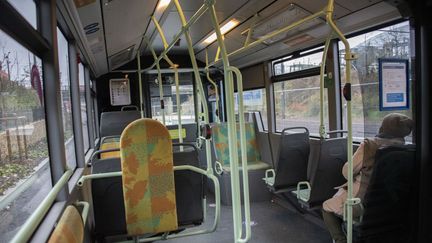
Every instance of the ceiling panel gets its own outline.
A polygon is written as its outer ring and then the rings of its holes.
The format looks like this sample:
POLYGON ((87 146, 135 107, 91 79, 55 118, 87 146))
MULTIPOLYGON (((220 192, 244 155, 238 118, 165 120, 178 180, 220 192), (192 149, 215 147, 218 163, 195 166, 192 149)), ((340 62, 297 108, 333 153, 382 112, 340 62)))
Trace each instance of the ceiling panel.
MULTIPOLYGON (((380 2, 380 3, 372 5, 367 8, 346 16, 336 21, 337 26, 346 34, 361 30, 364 28, 368 28, 372 26, 381 24, 399 18, 400 16, 398 12, 395 8, 384 2, 380 2)), ((264 49, 254 52, 248 52, 247 55, 243 55, 235 60, 232 61, 232 65, 235 65, 239 67, 249 66, 266 60, 271 60, 308 47, 319 44, 324 42, 325 37, 329 30, 327 26, 318 27, 320 28, 305 32, 315 37, 315 38, 297 45, 293 48, 288 46, 283 43, 279 43, 269 46, 264 49)))
POLYGON ((382 1, 383 0, 364 0, 360 1, 346 0, 336 0, 336 4, 351 11, 357 11, 382 1))
MULTIPOLYGON (((215 5, 216 13, 218 20, 223 21, 232 15, 235 11, 243 6, 248 0, 229 1, 227 0, 218 0, 215 5)), ((190 32, 193 44, 197 43, 201 39, 212 31, 213 29, 210 17, 208 12, 201 17, 199 21, 190 28, 190 32)), ((163 30, 168 43, 172 41, 174 36, 180 31, 181 25, 178 14, 174 6, 165 21, 162 25, 163 30)), ((183 11, 187 20, 189 20, 193 15, 202 5, 203 1, 189 0, 183 0, 185 1, 180 1, 183 11)), ((170 53, 187 52, 187 46, 184 37, 181 37, 180 46, 174 47, 170 53)), ((158 34, 153 43, 154 49, 158 52, 163 51, 163 42, 158 34)), ((153 30, 151 29, 145 35, 149 37, 153 30)))
POLYGON ((106 43, 107 43, 108 57, 132 45, 138 45, 147 26, 157 2, 157 0, 130 0, 126 1, 120 0, 103 0, 109 2, 103 4, 103 9, 105 25, 106 43))
POLYGON ((87 4, 82 4, 78 5, 77 10, 87 39, 88 45, 91 51, 90 55, 94 56, 96 64, 95 70, 97 70, 95 75, 106 73, 108 71, 107 60, 105 45, 103 24, 102 17, 99 0, 91 2, 87 4))
MULTIPOLYGON (((78 9, 83 26, 87 28, 93 24, 97 25, 97 31, 87 33, 88 44, 94 55, 98 66, 100 70, 106 70, 107 60, 114 61, 114 56, 119 55, 115 59, 115 63, 123 63, 120 57, 124 58, 125 63, 134 57, 137 50, 141 43, 144 34, 149 39, 155 32, 154 25, 150 22, 152 13, 160 20, 161 12, 153 13, 159 0, 95 0, 95 1, 78 9)), ((291 3, 298 5, 298 7, 311 14, 317 12, 325 7, 327 0, 240 0, 236 1, 230 0, 217 0, 215 6, 218 19, 221 25, 234 18, 240 20, 240 24, 225 35, 225 42, 229 53, 242 47, 246 38, 245 31, 250 27, 254 15, 259 12, 259 21, 264 21, 266 17, 271 16, 291 3)), ((377 0, 336 0, 334 17, 345 32, 350 32, 399 17, 396 9, 383 1, 377 0)), ((246 63, 256 62, 271 59, 300 48, 323 42, 324 37, 328 31, 323 18, 323 23, 312 27, 290 32, 279 42, 265 45, 261 44, 250 51, 231 59, 232 63, 242 66, 246 63), (303 39, 294 47, 286 44, 287 40, 292 43, 303 39)), ((207 46, 201 42, 214 32, 208 12, 201 17, 201 19, 189 29, 197 58, 205 62, 205 51, 206 47, 212 60, 217 50, 217 43, 213 43, 207 46)), ((178 14, 174 7, 165 14, 161 25, 168 43, 172 41, 174 36, 180 31, 181 27, 178 14)), ((179 0, 186 18, 189 19, 202 5, 204 1, 190 0, 179 0)), ((170 53, 176 53, 187 54, 187 47, 185 39, 181 37, 179 46, 175 46, 170 53)), ((160 36, 156 34, 152 45, 158 53, 164 49, 160 36)))

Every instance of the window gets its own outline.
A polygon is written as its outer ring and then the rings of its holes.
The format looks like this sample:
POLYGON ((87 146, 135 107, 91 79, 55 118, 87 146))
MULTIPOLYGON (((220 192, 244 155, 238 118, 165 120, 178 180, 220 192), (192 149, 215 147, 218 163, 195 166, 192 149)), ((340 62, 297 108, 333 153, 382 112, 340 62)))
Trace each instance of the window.
POLYGON ((37 29, 37 8, 36 4, 34 0, 8 0, 8 1, 22 16, 23 17, 36 29, 37 29))
POLYGON ((98 135, 99 129, 98 120, 99 118, 97 104, 96 94, 92 94, 92 98, 91 99, 93 104, 92 105, 93 119, 93 123, 94 127, 93 132, 94 138, 97 138, 99 134, 98 135))
POLYGON ((84 148, 84 152, 87 152, 89 148, 89 132, 87 114, 86 92, 85 85, 85 75, 84 71, 85 71, 84 67, 81 63, 78 65, 79 77, 79 87, 81 112, 82 128, 83 138, 84 148))
POLYGON ((291 73, 306 70, 308 69, 320 67, 320 62, 321 64, 322 60, 323 51, 316 53, 292 59, 291 58, 286 60, 276 61, 274 63, 274 75, 279 75, 291 73))
MULTIPOLYGON (((195 123, 195 111, 194 92, 193 81, 191 73, 179 73, 179 87, 181 111, 181 116, 182 124, 195 123)), ((163 82, 163 97, 165 109, 165 117, 166 125, 173 125, 178 124, 178 114, 176 94, 176 86, 174 80, 174 74, 166 74, 162 76, 163 82)), ((157 79, 157 75, 151 75, 150 78, 151 107, 152 111, 152 117, 162 122, 162 115, 159 91, 159 85, 154 81, 157 79)))
MULTIPOLYGON (((266 101, 266 93, 264 88, 260 89, 258 89, 246 91, 243 91, 243 99, 244 111, 246 112, 259 111, 261 115, 263 124, 264 130, 268 130, 267 110, 266 101)), ((238 110, 238 95, 239 94, 235 93, 235 111, 237 114, 238 110)))
MULTIPOLYGON (((319 131, 320 103, 320 77, 317 75, 274 83, 274 92, 276 123, 276 131, 281 131, 285 128, 299 126, 308 128, 311 134, 318 135, 319 131)), ((325 125, 328 131, 328 104, 327 93, 325 90, 324 95, 324 119, 325 125)))
MULTIPOLYGON (((348 39, 353 53, 358 54, 358 59, 352 62, 352 108, 353 130, 353 136, 360 140, 366 137, 372 137, 377 134, 383 117, 389 113, 396 112, 412 117, 412 109, 395 111, 379 111, 379 83, 378 58, 398 58, 410 60, 410 48, 411 44, 409 22, 404 22, 356 36, 348 39)), ((345 47, 339 42, 342 83, 342 88, 345 83, 345 59, 344 61, 345 47)), ((345 105, 343 110, 344 118, 343 123, 346 130, 346 114, 345 105)), ((410 98, 412 98, 412 85, 410 88, 410 98)), ((411 141, 412 137, 407 139, 411 141)), ((346 102, 343 100, 344 105, 346 102)))
POLYGON ((0 242, 9 242, 35 209, 39 205, 51 188, 51 175, 49 163, 44 104, 44 88, 41 59, 26 49, 10 37, 0 30, 0 199, 2 207, 0 209, 0 242))
POLYGON ((63 121, 64 137, 65 141, 66 157, 67 166, 73 169, 76 167, 76 162, 75 147, 72 118, 72 108, 70 82, 69 62, 68 43, 65 37, 61 31, 57 27, 58 49, 58 56, 60 72, 60 81, 61 105, 63 121))

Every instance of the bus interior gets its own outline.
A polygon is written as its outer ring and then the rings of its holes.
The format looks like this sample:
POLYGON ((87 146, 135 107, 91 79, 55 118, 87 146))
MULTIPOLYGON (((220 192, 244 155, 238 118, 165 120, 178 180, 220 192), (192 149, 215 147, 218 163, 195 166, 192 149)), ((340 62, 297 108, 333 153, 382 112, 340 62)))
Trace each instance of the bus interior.
POLYGON ((226 242, 432 242, 431 225, 431 98, 430 57, 432 0, 236 0, 1 0, 0 6, 0 242, 226 242), (346 193, 337 212, 331 212, 343 239, 336 239, 324 215, 327 209, 323 204, 340 196, 346 193), (410 120, 409 130, 404 134, 399 122, 388 125, 394 133, 403 133, 402 137, 384 136, 384 121, 395 113, 410 120), (400 143, 377 144, 367 161, 368 144, 381 139, 399 139, 400 143), (356 159, 363 150, 361 166, 357 168, 356 159))

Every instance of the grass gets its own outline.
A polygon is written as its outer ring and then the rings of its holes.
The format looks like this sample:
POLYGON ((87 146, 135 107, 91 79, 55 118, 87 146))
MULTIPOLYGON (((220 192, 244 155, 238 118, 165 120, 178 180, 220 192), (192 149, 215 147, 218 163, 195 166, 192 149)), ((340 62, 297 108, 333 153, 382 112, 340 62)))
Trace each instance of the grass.
POLYGON ((30 175, 34 172, 34 168, 43 160, 48 157, 48 151, 46 139, 44 139, 33 145, 28 147, 28 158, 21 161, 18 156, 18 154, 14 154, 11 160, 7 159, 0 162, 0 195, 4 195, 5 191, 10 188, 16 185, 21 179, 25 178, 30 175))

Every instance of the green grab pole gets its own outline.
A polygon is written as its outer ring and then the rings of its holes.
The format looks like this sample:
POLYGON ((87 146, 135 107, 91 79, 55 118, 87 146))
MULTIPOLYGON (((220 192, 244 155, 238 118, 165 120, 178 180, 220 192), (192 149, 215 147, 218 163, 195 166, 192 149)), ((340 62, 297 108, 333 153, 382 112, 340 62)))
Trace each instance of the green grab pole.
MULTIPOLYGON (((190 23, 193 23, 192 18, 187 22, 180 4, 179 4, 178 0, 173 0, 177 10, 182 26, 182 33, 184 34, 187 44, 189 54, 191 62, 194 72, 194 76, 197 88, 201 97, 206 97, 204 91, 201 78, 198 67, 193 47, 193 43, 188 29, 190 28, 190 23)), ((207 172, 209 175, 213 173, 212 163, 211 158, 212 158, 210 142, 207 139, 205 145, 206 146, 207 172)), ((204 120, 205 124, 209 124, 209 115, 207 101, 205 98, 201 99, 201 105, 203 110, 204 116, 204 120)), ((204 9, 202 14, 208 10, 208 6, 204 5, 197 11, 204 9)))
POLYGON ((176 34, 173 38, 173 39, 168 46, 160 55, 155 61, 154 63, 144 70, 145 71, 152 70, 156 65, 175 45, 182 35, 184 35, 186 31, 188 31, 191 26, 198 21, 201 17, 208 9, 207 5, 202 5, 189 20, 188 22, 185 22, 185 24, 179 33, 176 34))
POLYGON ((151 18, 153 22, 154 23, 157 30, 158 31, 163 43, 165 50, 168 46, 168 43, 167 42, 164 33, 163 35, 163 31, 160 25, 159 24, 159 23, 153 15, 151 18))
MULTIPOLYGON (((137 242, 150 242, 158 240, 163 240, 179 238, 192 236, 211 233, 215 231, 217 227, 220 220, 220 210, 221 206, 220 199, 220 190, 219 181, 217 177, 212 174, 209 174, 208 171, 193 166, 187 165, 182 165, 180 166, 174 166, 174 171, 185 170, 189 170, 194 172, 199 173, 211 179, 214 184, 215 190, 215 215, 213 223, 210 228, 201 230, 184 232, 176 234, 171 234, 153 237, 145 238, 138 238, 137 242)), ((124 241, 127 242, 135 242, 137 241, 124 241)))
POLYGON ((234 92, 233 77, 232 72, 228 71, 230 66, 228 56, 223 38, 218 21, 214 5, 214 1, 208 1, 205 3, 209 4, 211 20, 217 37, 217 41, 219 45, 223 63, 224 70, 225 84, 226 107, 227 113, 228 139, 229 155, 231 159, 230 164, 231 174, 230 172, 231 180, 231 190, 232 198, 233 216, 234 238, 236 243, 241 238, 242 232, 241 198, 240 197, 240 185, 239 176, 238 159, 237 138, 234 105, 234 100, 233 96, 234 92))
MULTIPOLYGON (((352 243, 353 223, 352 207, 360 202, 360 198, 353 198, 353 164, 352 157, 353 153, 352 140, 353 142, 352 133, 352 111, 351 100, 347 100, 347 125, 348 131, 347 140, 348 172, 348 182, 347 199, 345 203, 346 207, 346 211, 344 214, 346 213, 347 225, 347 242, 352 243)), ((346 84, 351 84, 351 60, 355 59, 354 55, 351 52, 349 42, 333 21, 334 0, 329 0, 327 9, 326 14, 326 19, 328 24, 331 28, 341 40, 345 46, 345 50, 346 70, 346 84)))
POLYGON ((240 130, 240 136, 241 156, 242 168, 243 190, 245 226, 245 233, 246 231, 245 237, 237 240, 239 242, 246 242, 250 240, 251 236, 250 213, 250 206, 249 189, 247 157, 246 140, 246 133, 244 115, 243 92, 243 84, 242 75, 239 69, 235 67, 230 66, 228 70, 236 74, 237 87, 238 95, 238 107, 240 130))
MULTIPOLYGON (((180 101, 179 87, 179 83, 178 68, 177 70, 178 65, 173 63, 168 57, 165 53, 164 58, 168 63, 174 70, 174 74, 176 87, 176 101, 177 105, 178 123, 178 127, 179 143, 183 143, 182 128, 181 113, 182 111, 180 101)), ((152 21, 153 21, 162 40, 165 49, 167 49, 168 48, 168 44, 166 38, 162 29, 159 23, 153 15, 152 17, 152 21)), ((183 151, 183 146, 181 146, 179 150, 183 151)))
POLYGON ((252 21, 250 28, 249 27, 247 35, 244 45, 244 47, 248 46, 250 42, 252 36, 253 28, 254 28, 257 21, 259 17, 258 13, 256 13, 253 18, 252 21))
MULTIPOLYGON (((214 62, 218 61, 220 56, 220 47, 218 46, 215 56, 214 62)), ((208 64, 207 65, 208 67, 208 64)))
POLYGON ((165 116, 165 111, 164 107, 165 105, 163 99, 163 93, 162 78, 160 69, 160 65, 156 54, 153 48, 151 46, 150 48, 151 52, 155 60, 158 74, 157 78, 158 80, 159 93, 161 109, 162 117, 162 122, 165 126, 166 125, 165 116))
MULTIPOLYGON (((229 57, 233 57, 250 49, 262 43, 267 40, 283 33, 291 30, 303 24, 318 18, 326 14, 326 9, 324 9, 320 11, 305 18, 295 22, 279 30, 274 31, 243 47, 238 49, 235 51, 226 55, 229 57)), ((215 65, 223 60, 221 59, 220 59, 216 58, 214 62, 208 65, 211 66, 217 66, 215 65)), ((211 1, 213 0, 208 0, 211 1)))
POLYGON ((138 73, 137 71, 139 82, 139 86, 140 104, 140 108, 141 118, 144 118, 144 114, 143 107, 144 106, 143 99, 142 79, 141 67, 140 54, 138 50, 137 57, 138 73))
MULTIPOLYGON (((220 198, 220 186, 218 178, 214 175, 208 173, 208 171, 194 166, 188 165, 181 165, 179 166, 174 166, 172 171, 178 171, 187 170, 195 172, 203 175, 212 180, 214 185, 215 193, 215 215, 213 223, 211 227, 207 229, 200 230, 189 232, 176 234, 172 234, 146 238, 139 239, 138 237, 137 241, 120 241, 123 242, 150 242, 158 240, 171 239, 192 236, 202 234, 206 234, 214 232, 219 224, 220 218, 221 205, 220 198)), ((122 175, 122 172, 111 172, 107 173, 103 173, 82 176, 79 181, 77 185, 82 187, 85 181, 95 179, 116 177, 122 175)))
POLYGON ((81 187, 83 186, 85 181, 89 180, 106 178, 117 177, 122 176, 122 172, 120 171, 116 172, 112 172, 93 174, 85 175, 80 178, 77 183, 77 186, 81 187))
MULTIPOLYGON (((183 143, 182 128, 182 121, 181 117, 182 113, 182 110, 179 91, 179 79, 178 70, 176 66, 172 68, 174 68, 174 73, 176 88, 176 101, 177 105, 178 123, 178 129, 179 143, 183 143)), ((181 150, 183 150, 183 147, 180 147, 181 150)))
POLYGON ((41 203, 34 211, 31 215, 22 226, 18 232, 11 241, 11 243, 20 243, 29 241, 29 240, 40 223, 41 222, 52 205, 61 189, 66 185, 73 173, 72 169, 68 169, 62 176, 43 200, 41 203))
POLYGON ((163 91, 162 77, 160 67, 159 61, 156 65, 158 73, 158 81, 159 93, 161 108, 162 118, 162 122, 165 126, 166 124, 165 109, 165 105, 163 91))
POLYGON ((324 122, 324 79, 325 69, 327 57, 328 50, 329 48, 332 35, 331 32, 330 32, 325 42, 325 45, 323 53, 322 60, 320 67, 320 119, 319 132, 320 138, 325 138, 326 136, 326 128, 324 122))
POLYGON ((205 52, 205 56, 206 66, 205 68, 207 79, 213 86, 215 90, 216 108, 216 123, 220 123, 219 112, 219 90, 217 85, 214 81, 210 76, 210 74, 208 64, 208 51, 206 47, 205 52))

